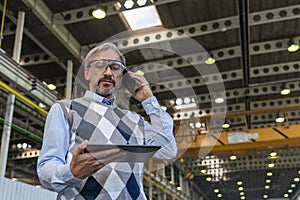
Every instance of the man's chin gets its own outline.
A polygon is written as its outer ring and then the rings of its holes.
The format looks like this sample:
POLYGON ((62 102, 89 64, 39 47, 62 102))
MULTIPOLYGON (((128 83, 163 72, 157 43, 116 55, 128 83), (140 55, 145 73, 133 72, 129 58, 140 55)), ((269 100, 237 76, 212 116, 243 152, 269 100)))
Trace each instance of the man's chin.
POLYGON ((96 93, 102 96, 107 97, 111 96, 113 94, 115 90, 114 88, 98 88, 96 91, 96 93))

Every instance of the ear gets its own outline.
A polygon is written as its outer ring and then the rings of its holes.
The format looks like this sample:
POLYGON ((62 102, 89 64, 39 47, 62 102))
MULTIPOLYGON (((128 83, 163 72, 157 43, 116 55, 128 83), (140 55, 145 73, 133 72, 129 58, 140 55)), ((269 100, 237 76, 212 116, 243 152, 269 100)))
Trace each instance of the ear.
POLYGON ((91 80, 90 79, 90 73, 89 68, 85 67, 84 70, 84 76, 87 81, 91 80))

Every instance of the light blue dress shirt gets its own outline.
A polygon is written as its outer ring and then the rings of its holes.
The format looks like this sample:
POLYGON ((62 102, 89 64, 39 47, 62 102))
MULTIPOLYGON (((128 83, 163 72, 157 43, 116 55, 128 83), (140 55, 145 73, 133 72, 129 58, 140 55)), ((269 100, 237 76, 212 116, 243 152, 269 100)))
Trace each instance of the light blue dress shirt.
MULTIPOLYGON (((61 106, 56 102, 51 108, 48 114, 45 125, 42 148, 38 160, 37 171, 41 183, 44 187, 59 193, 67 189, 73 188, 80 184, 83 180, 74 177, 70 170, 70 164, 72 157, 71 153, 69 152, 70 136, 69 124, 62 110, 61 106)), ((152 96, 142 102, 142 104, 147 115, 149 115, 151 122, 144 121, 144 128, 146 145, 157 145, 162 147, 153 157, 164 159, 171 159, 176 157, 177 151, 176 142, 173 133, 173 121, 168 113, 161 109, 156 97, 152 96)), ((92 92, 87 91, 84 96, 97 102, 101 102, 104 98, 92 92)))

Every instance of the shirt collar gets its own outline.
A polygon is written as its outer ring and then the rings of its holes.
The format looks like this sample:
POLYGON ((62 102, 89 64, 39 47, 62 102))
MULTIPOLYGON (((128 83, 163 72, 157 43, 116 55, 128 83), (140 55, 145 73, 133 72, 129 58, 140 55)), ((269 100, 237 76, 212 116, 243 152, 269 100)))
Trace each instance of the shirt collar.
MULTIPOLYGON (((105 97, 102 96, 95 93, 91 91, 86 91, 84 97, 88 98, 98 103, 102 103, 102 102, 105 97)), ((115 101, 115 97, 114 97, 110 99, 112 101, 112 105, 114 105, 115 101)))

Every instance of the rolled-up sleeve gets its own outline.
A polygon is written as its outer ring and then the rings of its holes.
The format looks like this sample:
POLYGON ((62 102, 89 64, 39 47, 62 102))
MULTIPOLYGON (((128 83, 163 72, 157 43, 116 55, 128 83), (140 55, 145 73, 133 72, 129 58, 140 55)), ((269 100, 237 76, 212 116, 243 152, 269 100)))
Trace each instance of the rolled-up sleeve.
POLYGON ((38 176, 41 183, 44 187, 48 189, 53 190, 59 193, 66 189, 74 187, 83 181, 73 176, 70 170, 70 164, 72 155, 69 151, 70 134, 69 129, 69 125, 67 120, 59 104, 55 103, 51 108, 48 114, 44 130, 43 143, 41 151, 38 159, 37 170, 38 176))
POLYGON ((157 97, 152 96, 143 101, 142 104, 146 113, 150 118, 150 124, 146 120, 144 123, 145 139, 147 145, 157 145, 162 147, 154 156, 154 157, 162 159, 171 159, 177 156, 177 148, 175 139, 173 133, 173 120, 169 114, 161 108, 156 98, 157 97))

